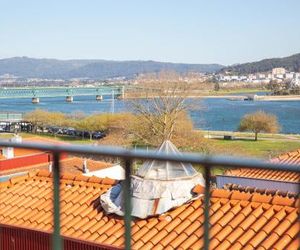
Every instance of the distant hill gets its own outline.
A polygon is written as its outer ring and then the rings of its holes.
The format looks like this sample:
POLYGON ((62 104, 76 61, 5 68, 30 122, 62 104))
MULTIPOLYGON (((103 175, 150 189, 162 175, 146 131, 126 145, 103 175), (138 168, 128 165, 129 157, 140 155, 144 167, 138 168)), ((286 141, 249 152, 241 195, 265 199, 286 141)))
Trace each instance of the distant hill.
POLYGON ((231 66, 225 67, 220 71, 222 72, 229 71, 233 73, 240 74, 245 74, 261 72, 266 72, 272 70, 272 68, 281 67, 283 67, 289 71, 300 72, 300 53, 287 57, 279 58, 265 59, 260 61, 242 64, 233 65, 231 66))
POLYGON ((225 66, 217 64, 193 64, 173 63, 169 63, 150 61, 120 61, 98 60, 67 60, 45 59, 39 59, 24 57, 13 57, 15 58, 0 59, 0 75, 7 74, 11 74, 19 77, 30 78, 47 78, 56 79, 60 78, 64 79, 77 78, 82 78, 105 79, 115 77, 126 77, 130 78, 135 76, 137 74, 144 73, 159 72, 163 70, 173 70, 179 73, 186 73, 191 71, 196 72, 209 72, 209 73, 218 71, 225 66))

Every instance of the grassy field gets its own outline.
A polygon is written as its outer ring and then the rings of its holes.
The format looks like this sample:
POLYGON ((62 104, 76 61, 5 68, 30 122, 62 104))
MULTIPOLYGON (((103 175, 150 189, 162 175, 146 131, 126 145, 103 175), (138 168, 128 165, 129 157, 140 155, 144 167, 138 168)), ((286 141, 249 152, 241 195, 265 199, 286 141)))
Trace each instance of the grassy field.
POLYGON ((237 156, 254 157, 258 158, 267 159, 277 156, 280 154, 288 152, 295 150, 300 149, 300 141, 292 140, 259 140, 257 141, 244 139, 242 140, 235 140, 229 141, 231 140, 215 139, 209 139, 210 148, 212 146, 211 154, 216 154, 237 156))
MULTIPOLYGON (((277 157, 278 155, 300 149, 300 140, 296 141, 296 140, 260 140, 256 141, 247 139, 235 140, 212 139, 208 139, 208 143, 210 150, 210 155, 220 155, 237 157, 246 158, 255 158, 263 160, 268 160, 272 158, 277 157)), ((225 172, 226 168, 219 166, 217 166, 212 169, 212 175, 222 174, 225 172)), ((199 172, 203 172, 203 168, 200 166, 194 166, 199 172)))
MULTIPOLYGON (((236 137, 240 137, 244 138, 253 139, 254 137, 254 133, 248 132, 243 132, 223 131, 214 131, 202 130, 204 131, 200 131, 204 136, 209 137, 219 136, 230 135, 236 137)), ((277 134, 263 133, 259 133, 259 138, 262 139, 268 139, 266 138, 273 139, 282 139, 287 140, 291 139, 300 140, 300 135, 298 134, 277 134)))
MULTIPOLYGON (((229 140, 225 140, 216 138, 212 139, 205 139, 208 147, 208 153, 212 155, 222 155, 235 156, 252 157, 264 159, 268 159, 279 155, 280 154, 292 151, 300 148, 300 135, 293 135, 292 139, 290 138, 292 135, 280 135, 280 134, 272 136, 268 134, 263 134, 259 137, 264 139, 260 139, 257 141, 253 141, 253 134, 247 133, 238 133, 234 135, 244 137, 241 139, 229 140)), ((54 139, 60 141, 78 144, 92 144, 97 143, 101 144, 101 140, 99 141, 95 140, 83 139, 77 137, 73 137, 58 135, 55 136, 43 134, 36 135, 36 134, 21 133, 20 135, 24 138, 42 137, 45 138, 54 139)), ((14 135, 5 133, 4 134, 0 134, 0 138, 7 139, 11 138, 14 135)), ((218 131, 214 131, 214 135, 219 135, 223 132, 218 131)), ((204 136, 207 133, 203 132, 204 136)))

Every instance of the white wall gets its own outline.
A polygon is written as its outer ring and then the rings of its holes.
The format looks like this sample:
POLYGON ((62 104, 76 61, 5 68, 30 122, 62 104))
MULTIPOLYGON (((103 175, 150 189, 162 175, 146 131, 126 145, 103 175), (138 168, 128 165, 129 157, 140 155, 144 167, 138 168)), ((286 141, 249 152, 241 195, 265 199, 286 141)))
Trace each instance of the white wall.
POLYGON ((104 178, 107 177, 113 179, 120 180, 124 180, 125 178, 125 171, 123 167, 118 164, 110 167, 108 167, 104 169, 93 171, 86 174, 82 174, 85 176, 95 176, 100 178, 104 178))

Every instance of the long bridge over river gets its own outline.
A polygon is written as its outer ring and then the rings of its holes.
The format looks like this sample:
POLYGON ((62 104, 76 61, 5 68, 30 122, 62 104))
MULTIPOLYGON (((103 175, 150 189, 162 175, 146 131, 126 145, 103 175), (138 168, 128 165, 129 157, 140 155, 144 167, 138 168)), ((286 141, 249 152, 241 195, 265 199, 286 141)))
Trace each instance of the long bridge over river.
POLYGON ((8 99, 31 98, 33 103, 39 103, 40 98, 47 97, 61 97, 61 96, 65 97, 67 102, 73 102, 73 98, 76 96, 95 96, 96 100, 101 101, 104 95, 112 95, 113 98, 116 97, 124 98, 125 93, 124 86, 101 86, 97 87, 32 87, 10 88, 0 88, 0 99, 4 99, 4 98, 8 99))

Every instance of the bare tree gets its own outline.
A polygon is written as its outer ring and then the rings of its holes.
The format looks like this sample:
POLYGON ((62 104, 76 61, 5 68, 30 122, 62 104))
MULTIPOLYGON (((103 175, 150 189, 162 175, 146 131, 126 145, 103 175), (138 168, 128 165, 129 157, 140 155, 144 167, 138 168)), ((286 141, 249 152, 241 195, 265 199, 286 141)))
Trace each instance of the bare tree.
POLYGON ((136 99, 131 102, 131 104, 134 114, 136 114, 134 123, 132 121, 131 133, 135 135, 139 140, 150 145, 157 145, 166 140, 170 140, 176 137, 181 132, 177 129, 180 127, 184 130, 180 124, 181 123, 190 122, 187 111, 194 106, 191 101, 187 102, 187 97, 191 94, 191 90, 188 84, 181 81, 180 76, 173 72, 162 72, 157 78, 143 87, 143 91, 147 97, 143 99, 136 99))

